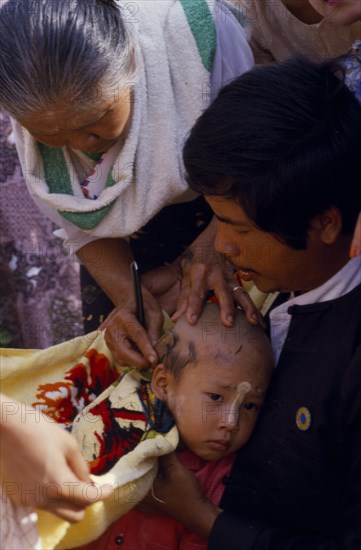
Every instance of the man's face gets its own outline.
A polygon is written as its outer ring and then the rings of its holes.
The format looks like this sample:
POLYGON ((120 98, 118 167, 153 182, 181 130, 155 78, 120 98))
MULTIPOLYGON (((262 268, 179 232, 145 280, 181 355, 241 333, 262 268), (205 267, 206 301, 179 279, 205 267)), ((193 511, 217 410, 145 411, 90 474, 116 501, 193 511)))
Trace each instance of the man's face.
POLYGON ((326 18, 334 23, 342 25, 349 25, 361 19, 361 0, 309 0, 309 2, 315 10, 326 18))
POLYGON ((325 247, 317 231, 312 229, 308 233, 308 245, 306 250, 296 250, 281 242, 271 234, 260 230, 252 224, 242 208, 233 201, 219 197, 207 196, 206 199, 215 214, 217 221, 217 231, 214 245, 217 252, 226 256, 227 260, 240 271, 240 275, 243 280, 254 282, 259 290, 267 293, 275 291, 296 291, 305 292, 323 284, 330 276, 328 263, 321 260, 325 252, 325 247))
POLYGON ((249 345, 237 355, 212 353, 204 346, 200 352, 197 361, 186 366, 181 374, 180 379, 176 380, 170 374, 167 390, 167 404, 175 419, 181 441, 198 456, 206 460, 217 460, 234 452, 245 444, 251 435, 268 385, 271 370, 264 365, 265 361, 260 352, 254 353, 249 345))

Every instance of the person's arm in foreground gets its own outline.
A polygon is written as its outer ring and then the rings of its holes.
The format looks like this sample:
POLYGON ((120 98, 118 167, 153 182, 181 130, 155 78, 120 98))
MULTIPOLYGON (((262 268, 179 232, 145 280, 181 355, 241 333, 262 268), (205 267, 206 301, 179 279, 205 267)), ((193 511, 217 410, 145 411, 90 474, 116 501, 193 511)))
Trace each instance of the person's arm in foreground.
POLYGON ((58 426, 39 411, 0 393, 1 415, 1 476, 3 497, 7 496, 17 505, 22 505, 45 509, 70 522, 76 522, 82 519, 86 506, 110 495, 110 490, 97 488, 89 477, 89 470, 76 441, 67 431, 58 426))

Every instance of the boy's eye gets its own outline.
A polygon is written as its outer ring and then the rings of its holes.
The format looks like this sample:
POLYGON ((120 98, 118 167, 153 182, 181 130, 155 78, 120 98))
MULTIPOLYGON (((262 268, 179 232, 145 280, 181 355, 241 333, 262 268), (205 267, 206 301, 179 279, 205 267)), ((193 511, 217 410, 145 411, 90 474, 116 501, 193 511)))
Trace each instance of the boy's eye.
POLYGON ((223 400, 222 396, 220 394, 210 393, 208 394, 211 400, 216 402, 221 401, 223 400))
POLYGON ((243 407, 247 410, 257 410, 258 408, 256 404, 251 402, 248 402, 244 403, 243 407))

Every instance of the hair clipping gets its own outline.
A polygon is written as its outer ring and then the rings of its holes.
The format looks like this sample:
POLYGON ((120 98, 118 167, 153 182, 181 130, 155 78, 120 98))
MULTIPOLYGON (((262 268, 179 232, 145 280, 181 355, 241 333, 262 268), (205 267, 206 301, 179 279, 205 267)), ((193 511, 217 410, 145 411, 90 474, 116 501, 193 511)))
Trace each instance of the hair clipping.
POLYGON ((155 349, 158 355, 158 362, 162 362, 168 354, 175 344, 175 338, 172 331, 168 330, 162 335, 154 346, 155 349))

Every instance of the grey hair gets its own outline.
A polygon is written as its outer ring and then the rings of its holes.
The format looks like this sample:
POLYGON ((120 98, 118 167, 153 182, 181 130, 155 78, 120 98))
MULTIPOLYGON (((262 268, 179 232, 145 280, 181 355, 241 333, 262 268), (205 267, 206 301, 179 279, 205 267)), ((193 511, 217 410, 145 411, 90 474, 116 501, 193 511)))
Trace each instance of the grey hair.
POLYGON ((9 0, 0 4, 0 106, 16 119, 26 118, 30 114, 46 111, 60 99, 74 106, 74 111, 84 110, 94 107, 102 99, 116 99, 122 87, 129 89, 134 84, 138 62, 138 48, 135 38, 135 33, 131 24, 125 25, 126 18, 122 13, 122 8, 113 0, 9 0))

